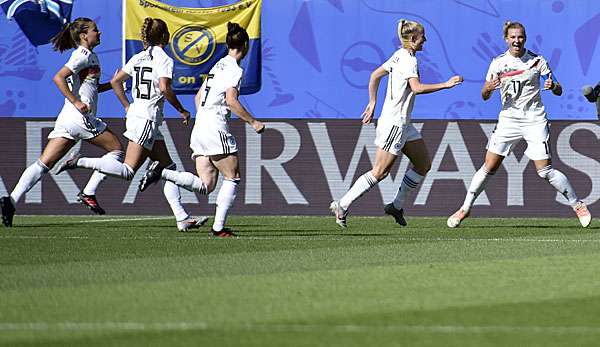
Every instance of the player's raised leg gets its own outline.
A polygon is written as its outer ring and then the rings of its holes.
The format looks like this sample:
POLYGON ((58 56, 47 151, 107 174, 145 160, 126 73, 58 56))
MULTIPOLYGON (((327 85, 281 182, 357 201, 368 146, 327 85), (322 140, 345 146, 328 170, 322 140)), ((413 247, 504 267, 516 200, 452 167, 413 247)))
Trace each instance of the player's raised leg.
POLYGON ((544 160, 534 160, 537 172, 540 177, 545 180, 567 199, 568 202, 571 206, 579 220, 580 224, 584 227, 588 227, 590 225, 592 217, 585 203, 579 200, 574 189, 566 176, 560 171, 553 168, 550 159, 546 159, 544 160))
MULTIPOLYGON (((89 208, 93 212, 101 215, 105 214, 105 210, 100 205, 96 197, 96 191, 101 182, 108 176, 98 171, 94 171, 83 190, 78 193, 78 201, 89 208)), ((107 152, 105 156, 111 157, 120 162, 124 161, 124 154, 122 146, 115 134, 107 128, 104 132, 97 136, 88 140, 88 142, 103 149, 107 152)))

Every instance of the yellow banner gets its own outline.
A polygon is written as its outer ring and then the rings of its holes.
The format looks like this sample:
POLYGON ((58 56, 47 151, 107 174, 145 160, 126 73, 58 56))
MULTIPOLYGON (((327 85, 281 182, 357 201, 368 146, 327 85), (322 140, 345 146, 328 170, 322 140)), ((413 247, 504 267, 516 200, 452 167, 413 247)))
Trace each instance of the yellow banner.
POLYGON ((125 0, 123 8, 124 28, 124 40, 140 40, 140 29, 146 17, 159 18, 166 22, 172 37, 181 29, 192 24, 210 28, 215 35, 215 42, 225 42, 227 31, 227 22, 236 22, 247 30, 250 39, 260 39, 260 11, 263 0, 244 0, 234 4, 225 6, 208 8, 185 8, 168 5, 155 0, 125 0))

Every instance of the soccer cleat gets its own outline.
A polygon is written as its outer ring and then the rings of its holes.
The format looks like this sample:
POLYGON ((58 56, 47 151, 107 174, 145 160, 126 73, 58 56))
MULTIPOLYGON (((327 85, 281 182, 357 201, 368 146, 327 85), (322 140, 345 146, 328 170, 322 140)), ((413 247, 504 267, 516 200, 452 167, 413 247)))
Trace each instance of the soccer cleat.
POLYGON ((334 214, 336 218, 336 222, 339 226, 343 228, 347 228, 347 219, 348 211, 344 209, 340 206, 339 201, 332 201, 330 205, 330 211, 334 214))
POLYGON ((82 192, 80 192, 77 196, 77 201, 86 206, 93 212, 99 215, 103 215, 106 213, 104 209, 100 206, 97 200, 95 195, 87 195, 82 192))
POLYGON ((15 208, 9 195, 4 197, 0 198, 0 206, 2 214, 2 222, 5 227, 12 227, 13 218, 15 213, 15 208))
POLYGON ((208 221, 209 218, 205 216, 201 216, 203 217, 188 217, 187 219, 180 221, 177 222, 177 227, 180 232, 186 232, 191 230, 192 229, 197 229, 208 221))
POLYGON ((459 226, 463 220, 467 218, 469 215, 469 213, 464 212, 463 209, 460 209, 453 214, 453 215, 448 218, 447 222, 447 226, 451 228, 455 228, 459 226))
POLYGON ((407 223, 403 216, 403 209, 397 210, 393 204, 394 203, 389 203, 391 204, 387 204, 384 208, 385 213, 394 217, 396 223, 402 226, 406 226, 408 224, 407 223))
POLYGON ((139 186, 139 190, 142 192, 146 190, 151 184, 158 182, 161 178, 161 169, 158 168, 159 164, 159 161, 153 161, 148 167, 143 177, 140 181, 139 186))
POLYGON ((584 228, 589 226, 591 222, 592 217, 585 203, 581 201, 579 201, 573 208, 579 220, 579 221, 584 228))
POLYGON ((58 167, 55 173, 55 175, 57 175, 66 170, 70 170, 75 169, 78 167, 76 166, 78 159, 82 156, 77 152, 72 152, 69 159, 66 160, 61 163, 58 167))
POLYGON ((213 236, 221 238, 234 237, 238 236, 229 229, 227 228, 223 228, 223 229, 219 231, 215 231, 211 228, 210 232, 211 232, 213 236))

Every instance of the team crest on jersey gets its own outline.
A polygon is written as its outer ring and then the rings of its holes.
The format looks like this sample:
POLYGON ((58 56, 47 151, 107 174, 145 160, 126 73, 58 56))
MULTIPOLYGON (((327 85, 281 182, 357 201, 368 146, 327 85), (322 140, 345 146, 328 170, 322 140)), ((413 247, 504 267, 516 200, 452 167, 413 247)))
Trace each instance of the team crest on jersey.
POLYGON ((215 34, 210 28, 194 24, 182 27, 175 32, 171 41, 171 48, 175 58, 184 63, 190 65, 199 65, 205 62, 212 57, 216 47, 215 34))

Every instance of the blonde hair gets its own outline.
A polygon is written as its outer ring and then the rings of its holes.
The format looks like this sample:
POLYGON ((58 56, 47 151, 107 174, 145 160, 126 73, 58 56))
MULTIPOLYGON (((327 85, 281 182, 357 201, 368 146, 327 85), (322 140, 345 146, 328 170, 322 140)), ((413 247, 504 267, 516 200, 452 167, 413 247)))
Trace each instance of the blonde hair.
POLYGON ((503 26, 503 33, 505 40, 508 36, 508 30, 510 29, 514 29, 518 28, 522 29, 524 35, 526 38, 526 34, 524 25, 519 22, 517 22, 505 21, 504 25, 503 26))
POLYGON ((401 19, 398 23, 398 29, 397 27, 398 36, 400 40, 403 47, 407 48, 411 47, 412 42, 415 36, 420 33, 424 33, 424 28, 421 24, 417 22, 404 19, 401 19))

